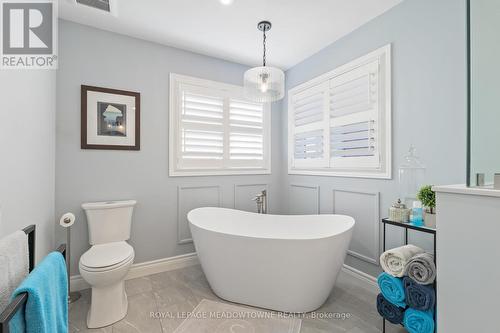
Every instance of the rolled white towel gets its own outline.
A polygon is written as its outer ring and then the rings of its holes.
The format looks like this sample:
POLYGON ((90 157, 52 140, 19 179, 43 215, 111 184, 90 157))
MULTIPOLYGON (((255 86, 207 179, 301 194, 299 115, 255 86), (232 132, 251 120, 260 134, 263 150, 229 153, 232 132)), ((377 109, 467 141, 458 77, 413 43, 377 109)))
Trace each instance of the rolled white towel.
POLYGON ((392 249, 385 252, 380 256, 380 263, 384 271, 389 274, 396 277, 403 277, 405 273, 406 266, 413 256, 426 252, 424 250, 416 246, 410 244, 392 249))

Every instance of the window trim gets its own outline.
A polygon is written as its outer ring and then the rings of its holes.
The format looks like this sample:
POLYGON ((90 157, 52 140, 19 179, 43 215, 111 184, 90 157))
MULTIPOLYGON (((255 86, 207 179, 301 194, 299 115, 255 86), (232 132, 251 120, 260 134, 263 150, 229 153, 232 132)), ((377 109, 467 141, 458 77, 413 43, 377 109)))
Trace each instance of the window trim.
POLYGON ((291 89, 288 91, 287 122, 287 134, 288 156, 287 160, 288 168, 288 174, 345 177, 361 178, 384 179, 392 179, 392 74, 391 43, 378 49, 338 67, 333 70, 316 77, 291 89), (374 59, 385 56, 384 70, 379 73, 384 75, 385 92, 384 96, 385 112, 385 121, 383 122, 385 138, 384 152, 380 159, 385 163, 384 170, 380 172, 368 169, 356 171, 353 167, 351 170, 337 170, 329 168, 297 168, 293 167, 294 142, 293 143, 294 131, 293 116, 291 113, 292 109, 292 99, 295 94, 328 81, 337 76, 341 75, 374 59))
POLYGON ((169 164, 169 177, 175 177, 198 176, 241 175, 256 175, 271 174, 271 107, 269 103, 265 103, 263 109, 263 124, 264 156, 263 154, 264 167, 245 167, 239 168, 231 167, 207 169, 206 168, 194 169, 184 169, 178 168, 177 161, 177 154, 180 150, 179 133, 180 128, 179 123, 179 87, 184 84, 199 86, 206 88, 220 90, 224 90, 235 98, 242 98, 243 92, 243 87, 236 85, 193 77, 174 73, 170 73, 169 84, 169 115, 168 119, 169 123, 169 132, 168 136, 169 142, 169 164))

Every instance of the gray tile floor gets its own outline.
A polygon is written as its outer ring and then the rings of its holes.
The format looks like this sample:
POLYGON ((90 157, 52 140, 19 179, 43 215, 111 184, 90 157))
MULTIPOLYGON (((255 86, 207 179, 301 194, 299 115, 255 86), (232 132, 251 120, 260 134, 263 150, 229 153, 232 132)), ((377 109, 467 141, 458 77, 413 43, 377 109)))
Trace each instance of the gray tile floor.
MULTIPOLYGON (((83 291, 81 299, 69 307, 69 332, 95 332, 118 333, 124 332, 159 333, 173 332, 183 320, 182 318, 158 318, 150 315, 153 313, 190 313, 203 298, 225 302, 213 294, 199 265, 125 281, 129 303, 128 315, 122 320, 109 327, 91 330, 86 328, 85 322, 90 299, 90 290, 83 291)), ((301 333, 371 333, 381 332, 381 320, 375 308, 374 303, 376 295, 357 280, 341 275, 327 302, 316 312, 321 313, 335 312, 349 314, 349 319, 319 319, 305 318, 302 322, 301 333)), ((388 332, 393 333, 406 332, 403 328, 388 324, 388 332)))

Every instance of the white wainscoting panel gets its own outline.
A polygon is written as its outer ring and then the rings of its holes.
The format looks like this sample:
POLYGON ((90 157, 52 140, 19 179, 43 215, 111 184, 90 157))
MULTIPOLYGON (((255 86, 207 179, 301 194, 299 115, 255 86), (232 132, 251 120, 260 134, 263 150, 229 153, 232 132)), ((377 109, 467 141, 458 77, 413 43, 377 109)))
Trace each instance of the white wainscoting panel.
POLYGON ((367 262, 378 265, 379 259, 379 245, 380 231, 379 223, 380 214, 379 212, 380 200, 378 192, 369 192, 333 189, 333 213, 352 216, 355 220, 355 224, 352 241, 348 253, 351 255, 367 262))
POLYGON ((221 207, 221 187, 217 185, 211 186, 178 186, 178 207, 177 211, 178 233, 178 243, 181 244, 192 242, 191 235, 187 219, 187 213, 194 208, 203 207, 221 207))
POLYGON ((268 212, 270 211, 269 204, 270 195, 269 192, 269 188, 267 184, 257 184, 234 184, 234 209, 252 212, 257 212, 257 207, 256 202, 252 200, 253 198, 263 190, 267 191, 268 208, 268 212))
POLYGON ((290 184, 289 191, 289 210, 290 214, 320 214, 320 190, 319 186, 314 185, 300 184, 290 184))

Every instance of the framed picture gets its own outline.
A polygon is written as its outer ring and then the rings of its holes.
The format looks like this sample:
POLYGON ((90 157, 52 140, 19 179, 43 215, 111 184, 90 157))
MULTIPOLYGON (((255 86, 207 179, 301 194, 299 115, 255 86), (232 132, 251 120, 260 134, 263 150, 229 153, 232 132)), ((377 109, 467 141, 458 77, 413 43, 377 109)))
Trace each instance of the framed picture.
POLYGON ((81 149, 128 150, 140 150, 140 93, 120 90, 81 85, 81 149))

